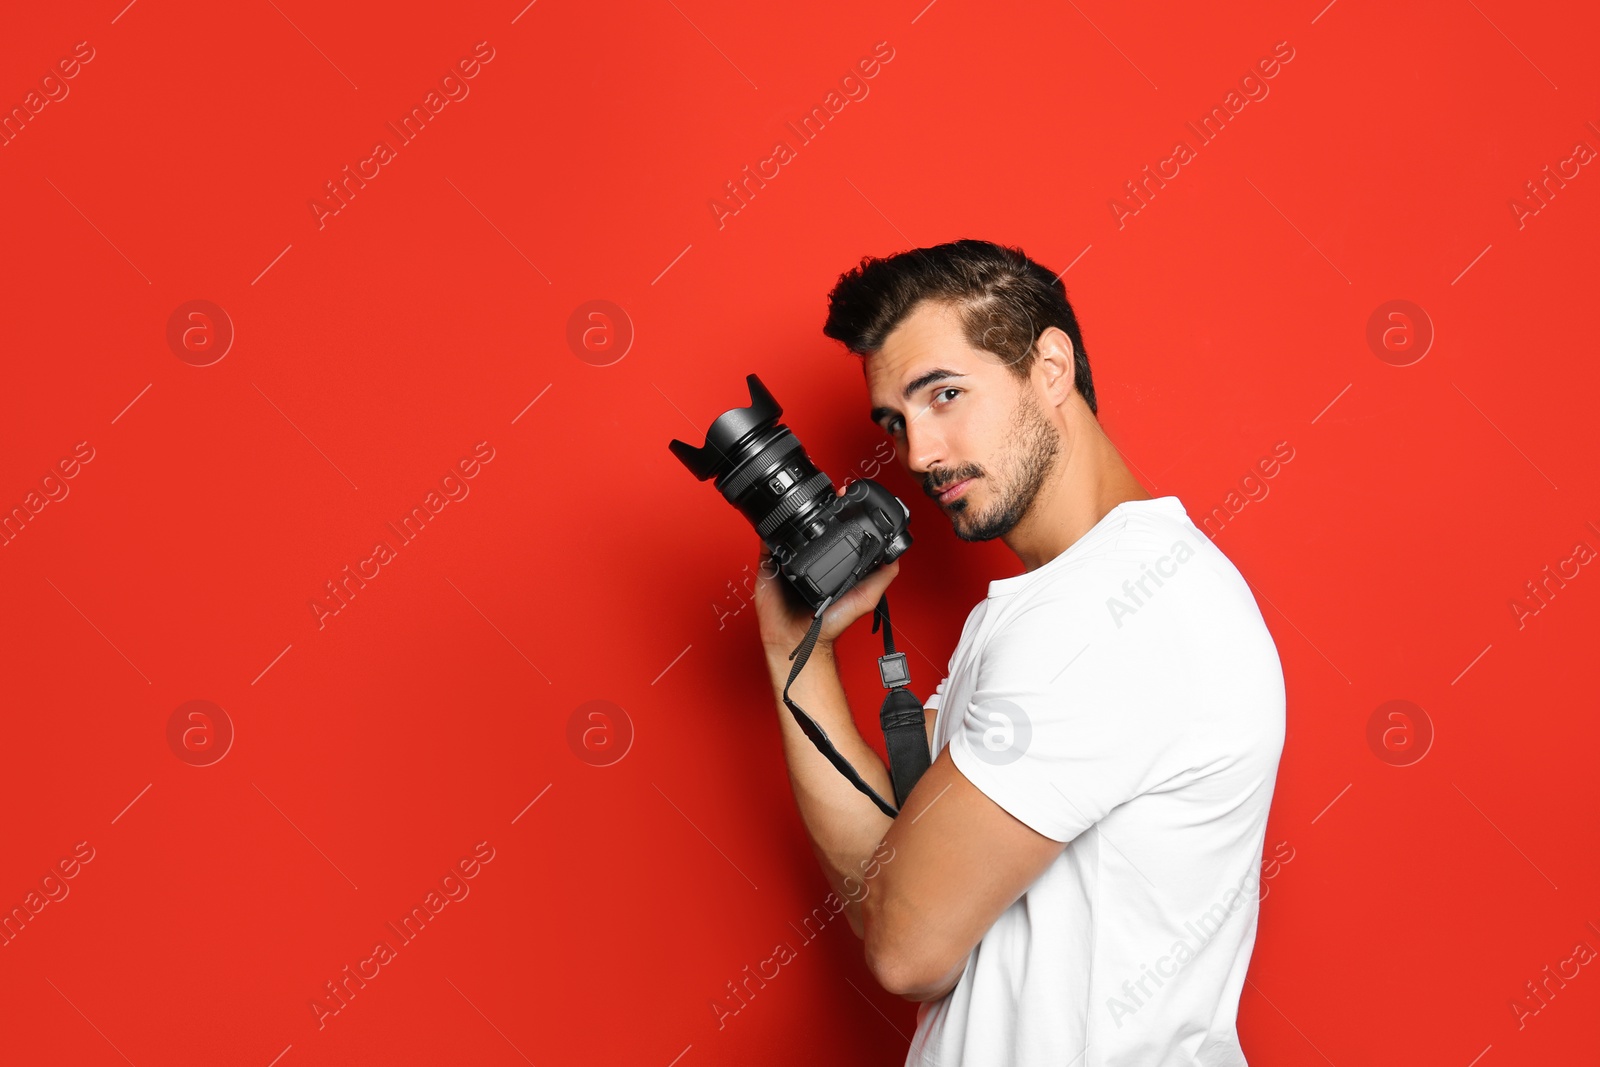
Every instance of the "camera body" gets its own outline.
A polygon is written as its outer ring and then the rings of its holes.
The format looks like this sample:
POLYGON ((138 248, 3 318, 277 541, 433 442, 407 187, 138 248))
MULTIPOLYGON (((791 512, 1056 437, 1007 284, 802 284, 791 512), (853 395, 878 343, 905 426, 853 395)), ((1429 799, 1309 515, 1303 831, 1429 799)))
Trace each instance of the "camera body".
POLYGON ((711 424, 702 448, 674 439, 668 447, 700 481, 715 478, 716 489, 745 516, 769 548, 781 576, 813 610, 844 593, 877 566, 893 561, 910 548, 909 508, 883 486, 867 479, 853 481, 841 495, 828 477, 812 463, 795 434, 777 420, 783 411, 754 373, 746 376, 751 405, 724 412, 711 424))

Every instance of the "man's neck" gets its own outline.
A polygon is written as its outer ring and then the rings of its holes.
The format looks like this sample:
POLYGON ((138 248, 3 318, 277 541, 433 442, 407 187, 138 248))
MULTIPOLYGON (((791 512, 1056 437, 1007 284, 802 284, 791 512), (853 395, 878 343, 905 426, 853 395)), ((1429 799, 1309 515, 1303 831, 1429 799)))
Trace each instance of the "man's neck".
POLYGON ((1002 540, 1021 560, 1026 571, 1031 571, 1066 551, 1117 505, 1128 500, 1151 499, 1151 495, 1137 481, 1097 422, 1091 419, 1073 428, 1070 440, 1063 434, 1063 451, 1058 457, 1058 466, 1040 490, 1029 513, 1002 540))

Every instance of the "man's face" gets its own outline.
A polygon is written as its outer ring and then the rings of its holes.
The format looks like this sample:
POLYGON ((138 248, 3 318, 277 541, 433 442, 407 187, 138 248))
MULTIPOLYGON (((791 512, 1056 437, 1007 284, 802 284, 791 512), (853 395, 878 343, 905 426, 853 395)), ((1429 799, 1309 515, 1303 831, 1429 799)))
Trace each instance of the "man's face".
POLYGON ((882 348, 863 362, 874 422, 893 438, 901 462, 950 518, 958 538, 978 542, 1004 536, 1026 515, 1054 466, 1060 451, 1060 430, 1036 399, 1032 382, 1020 380, 993 354, 973 348, 966 341, 957 310, 947 305, 924 301, 890 333, 882 348), (942 495, 953 487, 955 496, 942 495))

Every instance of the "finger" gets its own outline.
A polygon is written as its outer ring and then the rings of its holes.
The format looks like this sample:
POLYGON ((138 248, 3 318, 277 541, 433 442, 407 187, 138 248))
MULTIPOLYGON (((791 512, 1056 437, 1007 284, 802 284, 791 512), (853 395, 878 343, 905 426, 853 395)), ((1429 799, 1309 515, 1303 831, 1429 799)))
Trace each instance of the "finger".
POLYGON ((780 569, 773 556, 771 549, 763 538, 758 557, 757 576, 758 582, 765 584, 776 580, 780 569))
POLYGON ((863 591, 874 605, 898 573, 898 560, 879 568, 862 584, 863 591))
POLYGON ((862 613, 873 610, 882 596, 887 586, 894 576, 894 572, 889 570, 896 564, 891 564, 877 569, 869 576, 850 590, 847 599, 853 600, 862 613))

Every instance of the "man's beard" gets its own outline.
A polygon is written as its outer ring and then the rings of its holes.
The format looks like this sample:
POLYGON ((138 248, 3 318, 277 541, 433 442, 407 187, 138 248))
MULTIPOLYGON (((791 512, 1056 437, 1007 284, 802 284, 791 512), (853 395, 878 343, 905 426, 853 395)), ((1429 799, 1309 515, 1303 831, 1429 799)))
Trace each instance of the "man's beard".
POLYGON ((994 498, 986 512, 967 518, 969 505, 965 495, 950 506, 954 531, 960 539, 971 542, 986 541, 1008 534, 1028 512, 1052 469, 1060 448, 1059 433, 1042 412, 1031 394, 1024 388, 1020 392, 1009 439, 1013 444, 999 465, 1002 472, 1001 480, 991 482, 990 491, 994 498))

